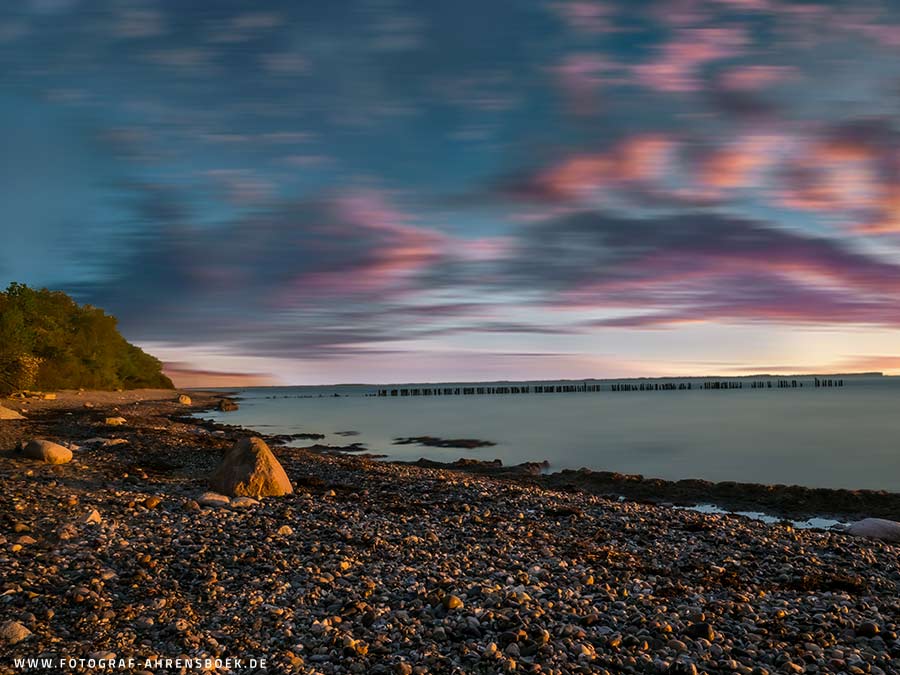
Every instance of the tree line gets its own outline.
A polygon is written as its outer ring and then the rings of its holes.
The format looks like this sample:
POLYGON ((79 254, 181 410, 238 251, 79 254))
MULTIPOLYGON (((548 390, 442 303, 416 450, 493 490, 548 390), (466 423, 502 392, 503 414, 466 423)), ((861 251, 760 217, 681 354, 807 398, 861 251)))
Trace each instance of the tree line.
POLYGON ((173 388, 172 381, 162 373, 162 362, 129 343, 118 331, 116 318, 88 304, 80 305, 62 291, 37 290, 20 283, 12 283, 0 295, 0 394, 31 389, 47 390, 81 388, 92 389, 173 388))

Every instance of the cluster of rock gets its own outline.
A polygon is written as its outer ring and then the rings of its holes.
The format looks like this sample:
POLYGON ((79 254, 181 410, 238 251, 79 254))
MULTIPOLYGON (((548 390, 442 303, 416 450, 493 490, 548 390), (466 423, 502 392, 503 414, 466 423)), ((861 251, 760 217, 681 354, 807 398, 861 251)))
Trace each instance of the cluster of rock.
POLYGON ((463 470, 469 473, 494 476, 503 476, 511 478, 524 478, 530 476, 539 476, 550 467, 549 462, 545 460, 540 462, 525 462, 505 467, 501 459, 486 460, 467 458, 461 458, 452 462, 443 462, 421 458, 411 463, 417 466, 427 468, 445 468, 463 470))
POLYGON ((52 401, 57 399, 57 393, 25 390, 25 391, 17 392, 11 395, 11 398, 41 400, 48 400, 52 401))
POLYGON ((900 521, 900 500, 896 493, 880 490, 815 488, 797 485, 774 485, 728 481, 714 482, 701 479, 687 479, 672 481, 640 475, 581 468, 577 470, 566 469, 543 476, 542 484, 551 489, 582 490, 600 494, 618 494, 630 499, 672 503, 683 505, 716 504, 734 511, 760 511, 800 519, 823 516, 850 515, 855 519, 870 516, 900 521))

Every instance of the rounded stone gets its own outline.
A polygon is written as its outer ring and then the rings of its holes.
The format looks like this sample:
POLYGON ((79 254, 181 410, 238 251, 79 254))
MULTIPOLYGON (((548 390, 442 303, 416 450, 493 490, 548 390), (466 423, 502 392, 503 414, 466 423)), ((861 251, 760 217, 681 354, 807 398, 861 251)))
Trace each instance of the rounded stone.
POLYGON ((14 621, 6 621, 0 625, 0 639, 7 644, 13 645, 28 639, 33 633, 21 623, 14 621))
POLYGON ((50 464, 62 464, 70 462, 73 457, 72 451, 68 448, 53 442, 41 439, 35 439, 27 442, 22 450, 23 456, 50 464))

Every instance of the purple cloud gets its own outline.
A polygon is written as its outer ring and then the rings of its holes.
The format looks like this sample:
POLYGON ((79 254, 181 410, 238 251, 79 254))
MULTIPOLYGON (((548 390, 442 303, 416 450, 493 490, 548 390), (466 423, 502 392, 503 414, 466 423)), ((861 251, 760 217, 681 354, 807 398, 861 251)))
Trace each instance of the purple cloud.
POLYGON ((525 230, 513 255, 508 279, 514 286, 540 292, 543 304, 550 308, 634 311, 634 316, 600 321, 601 325, 642 326, 675 322, 743 319, 790 323, 861 323, 900 326, 900 266, 856 251, 838 240, 807 235, 753 221, 723 215, 698 213, 640 219, 590 212, 536 224, 525 230))

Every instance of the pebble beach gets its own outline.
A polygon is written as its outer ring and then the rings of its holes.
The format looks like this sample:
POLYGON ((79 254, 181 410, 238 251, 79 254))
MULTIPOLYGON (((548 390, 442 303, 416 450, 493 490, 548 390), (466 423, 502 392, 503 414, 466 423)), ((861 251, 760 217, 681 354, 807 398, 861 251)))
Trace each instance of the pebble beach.
MULTIPOLYGON (((293 485, 292 495, 215 500, 203 494, 224 453, 251 431, 194 419, 189 414, 218 405, 222 396, 190 392, 191 403, 179 402, 173 392, 68 393, 52 401, 3 401, 4 407, 24 410, 25 420, 0 420, 0 675, 22 672, 251 673, 549 673, 627 673, 718 674, 831 673, 889 675, 900 672, 900 545, 852 536, 838 530, 802 530, 731 515, 702 513, 532 476, 380 461, 368 456, 269 444, 293 485), (15 450, 22 441, 45 438, 70 448, 74 459, 58 466, 29 459, 15 450), (56 659, 52 667, 16 664, 19 658, 56 659)), ((900 498, 884 496, 894 509, 900 498)))

